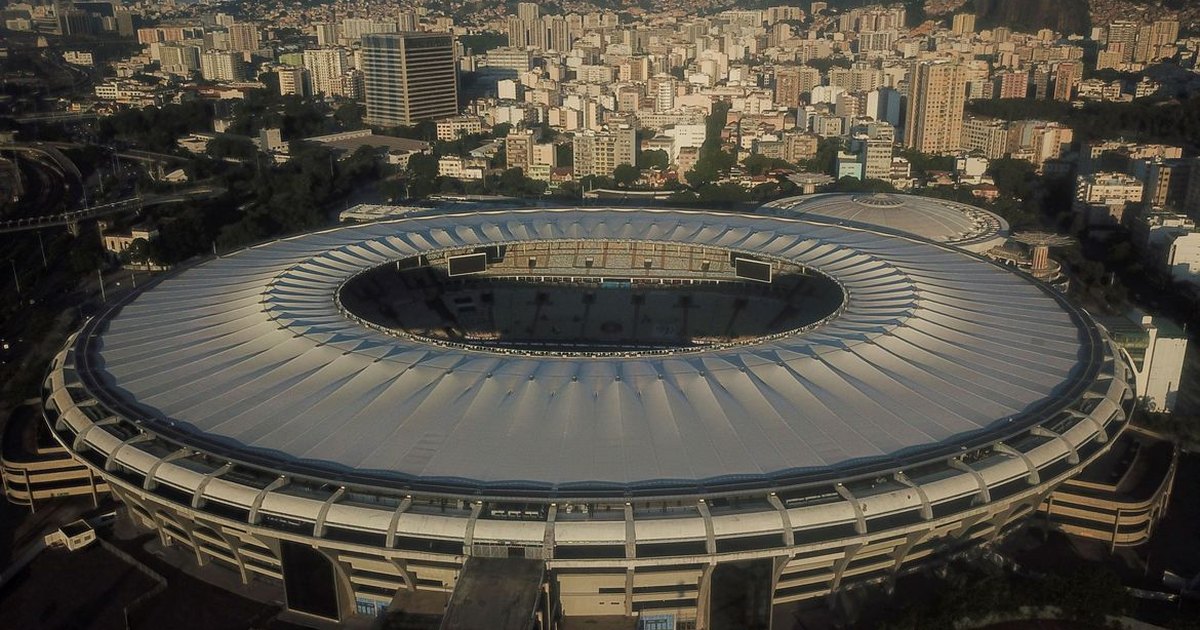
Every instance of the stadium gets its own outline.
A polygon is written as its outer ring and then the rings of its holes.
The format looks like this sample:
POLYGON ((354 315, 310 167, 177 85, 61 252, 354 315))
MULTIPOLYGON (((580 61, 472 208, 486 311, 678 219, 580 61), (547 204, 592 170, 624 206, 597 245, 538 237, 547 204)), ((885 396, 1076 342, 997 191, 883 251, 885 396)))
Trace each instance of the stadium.
POLYGON ((896 193, 823 193, 779 199, 765 204, 760 211, 824 222, 866 226, 885 232, 913 235, 980 254, 986 254, 995 247, 1002 246, 1009 235, 1010 226, 1002 217, 985 209, 948 200, 896 193))
POLYGON ((334 622, 437 601, 446 627, 562 627, 721 628, 769 618, 773 606, 822 598, 865 583, 884 584, 994 541, 1040 506, 1052 490, 1101 455, 1125 428, 1134 404, 1130 370, 1092 318, 1043 284, 963 250, 922 239, 795 217, 668 209, 542 208, 423 216, 341 227, 266 243, 175 271, 87 322, 57 355, 44 384, 44 414, 56 439, 108 485, 142 525, 195 554, 197 562, 282 581, 290 611, 334 622))

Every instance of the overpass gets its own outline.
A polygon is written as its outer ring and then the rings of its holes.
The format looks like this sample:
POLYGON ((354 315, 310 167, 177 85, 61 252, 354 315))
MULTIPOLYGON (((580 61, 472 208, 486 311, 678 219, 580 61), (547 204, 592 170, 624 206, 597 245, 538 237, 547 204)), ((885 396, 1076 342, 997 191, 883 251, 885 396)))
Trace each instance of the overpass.
POLYGON ((0 233, 8 233, 35 230, 59 226, 74 226, 80 221, 129 212, 138 212, 145 207, 216 198, 225 192, 224 188, 217 186, 198 186, 187 190, 165 195, 153 195, 138 197, 100 205, 92 206, 70 212, 0 221, 0 233))
POLYGON ((20 143, 0 144, 0 151, 26 152, 43 156, 60 168, 64 173, 68 173, 75 177, 77 181, 82 182, 83 178, 79 169, 70 159, 59 150, 60 146, 71 146, 66 143, 20 143))
POLYGON ((26 114, 14 116, 11 119, 22 124, 74 122, 94 119, 100 116, 95 112, 53 112, 26 114))

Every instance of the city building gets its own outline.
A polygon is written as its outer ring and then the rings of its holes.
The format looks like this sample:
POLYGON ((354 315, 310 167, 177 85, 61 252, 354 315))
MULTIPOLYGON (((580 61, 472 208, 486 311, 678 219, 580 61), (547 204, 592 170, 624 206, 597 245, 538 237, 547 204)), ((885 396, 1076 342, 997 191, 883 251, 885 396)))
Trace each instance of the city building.
POLYGON ((1141 202, 1143 194, 1143 183, 1133 176, 1116 172, 1102 172, 1089 175, 1080 175, 1077 182, 1074 208, 1087 227, 1112 225, 1121 223, 1128 205, 1141 202))
POLYGON ((439 141, 454 141, 464 135, 479 134, 483 131, 481 118, 477 116, 463 115, 440 119, 436 121, 436 136, 439 141))
POLYGON ((1149 411, 1168 412, 1175 408, 1188 344, 1187 333, 1172 321, 1162 317, 1153 317, 1135 309, 1124 317, 1101 318, 1100 322, 1107 330, 1134 373, 1139 400, 1149 411))
POLYGON ((1062 61, 1055 66, 1053 99, 1061 101, 1071 101, 1083 76, 1084 64, 1080 61, 1062 61))
POLYGON ((423 120, 442 118, 458 114, 458 84, 453 37, 447 34, 427 33, 405 33, 401 34, 372 34, 364 36, 362 50, 367 112, 364 119, 370 124, 385 126, 412 125, 423 120))
POLYGON ((282 67, 277 70, 280 94, 286 96, 306 96, 310 94, 309 88, 310 76, 308 70, 302 67, 282 67))
POLYGON ((914 63, 908 97, 908 111, 906 119, 905 146, 929 154, 945 154, 955 152, 961 148, 966 88, 966 81, 963 66, 957 63, 939 60, 914 63))
POLYGON ((582 178, 590 175, 603 176, 611 176, 616 167, 623 164, 635 165, 637 148, 636 130, 633 126, 622 125, 603 131, 585 131, 575 134, 572 139, 574 173, 576 178, 582 178))
POLYGON ((256 52, 260 49, 261 43, 261 38, 258 27, 253 24, 240 23, 242 24, 233 24, 228 27, 230 50, 236 52, 256 52))
POLYGON ((230 52, 211 51, 200 54, 200 65, 201 75, 205 80, 227 82, 241 81, 246 79, 246 68, 240 54, 230 52))
POLYGON ((1200 284, 1200 232, 1194 232, 1178 235, 1171 240, 1168 250, 1166 261, 1167 268, 1172 279, 1177 281, 1195 284, 1200 284))
POLYGON ((340 48, 326 48, 322 49, 311 49, 303 51, 303 64, 306 69, 310 84, 308 90, 309 94, 330 97, 343 95, 341 87, 341 78, 348 69, 348 61, 346 51, 340 48))
POLYGON ((997 119, 971 116, 964 119, 962 147, 970 151, 977 152, 989 159, 999 159, 1005 157, 1009 150, 1009 126, 1007 122, 997 119))
POLYGON ((1135 161, 1132 165, 1133 174, 1144 182, 1143 202, 1151 207, 1172 210, 1182 210, 1185 204, 1194 160, 1188 159, 1165 159, 1156 157, 1146 161, 1135 161))

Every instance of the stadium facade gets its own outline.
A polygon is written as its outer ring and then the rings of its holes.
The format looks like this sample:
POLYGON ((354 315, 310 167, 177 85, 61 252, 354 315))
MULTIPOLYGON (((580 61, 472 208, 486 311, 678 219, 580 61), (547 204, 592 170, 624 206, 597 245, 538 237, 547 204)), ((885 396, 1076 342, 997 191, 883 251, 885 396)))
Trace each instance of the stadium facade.
POLYGON ((290 609, 328 619, 377 614, 417 592, 444 592, 452 610, 472 574, 508 562, 535 589, 529 619, 640 618, 645 627, 715 627, 730 572, 762 577, 761 606, 818 598, 861 583, 883 583, 994 541, 1040 506, 1054 489, 1103 454, 1126 426, 1134 405, 1133 375, 1101 328, 1054 290, 972 254, 921 239, 794 218, 681 210, 564 208, 424 216, 333 229, 259 245, 173 273, 87 322, 55 358, 44 385, 45 417, 56 439, 107 484, 141 524, 195 553, 197 559, 284 581, 290 609))

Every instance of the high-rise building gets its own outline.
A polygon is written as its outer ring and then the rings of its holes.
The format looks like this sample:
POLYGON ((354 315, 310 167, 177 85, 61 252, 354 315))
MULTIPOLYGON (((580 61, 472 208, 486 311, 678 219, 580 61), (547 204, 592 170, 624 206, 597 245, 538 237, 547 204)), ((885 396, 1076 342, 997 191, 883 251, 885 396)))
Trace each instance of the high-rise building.
POLYGON ((394 21, 375 20, 367 18, 346 18, 341 22, 340 41, 346 44, 356 43, 368 34, 393 33, 398 33, 398 24, 394 21))
POLYGON ((1010 71, 998 73, 997 79, 998 87, 996 96, 1001 99, 1023 99, 1027 97, 1029 88, 1029 75, 1027 71, 1021 71, 1014 70, 1010 71))
POLYGON ((1071 101, 1076 89, 1083 75, 1083 63, 1079 61, 1062 61, 1055 66, 1053 96, 1054 100, 1065 101, 1071 101))
POLYGON ((242 23, 243 24, 233 24, 228 29, 229 34, 230 50, 237 52, 251 52, 259 50, 260 46, 260 35, 258 29, 255 25, 242 23))
POLYGON ((867 139, 863 144, 862 150, 863 178, 885 180, 890 179, 891 165, 893 154, 893 141, 883 138, 867 139))
POLYGON ((1049 67, 1045 64, 1040 64, 1035 67, 1031 73, 1032 97, 1037 100, 1047 100, 1051 95, 1050 86, 1051 74, 1049 67))
POLYGON ((367 114, 365 120, 371 124, 382 125, 411 125, 423 120, 441 118, 458 114, 457 73, 453 35, 433 33, 404 33, 400 34, 371 34, 363 37, 362 55, 365 80, 367 114))
POLYGON ((636 129, 631 126, 621 126, 605 131, 585 131, 574 136, 573 141, 574 174, 578 178, 594 175, 599 176, 611 176, 615 168, 622 164, 634 165, 636 158, 636 129))
POLYGON ((401 32, 412 32, 417 31, 418 20, 416 11, 402 11, 398 13, 397 18, 398 30, 401 32))
POLYGON ((305 96, 309 95, 308 86, 308 72, 306 68, 300 67, 282 67, 277 70, 280 94, 286 96, 290 95, 299 96, 305 96))
POLYGON ((675 107, 676 85, 676 80, 673 76, 664 74, 653 77, 654 111, 658 113, 671 111, 675 107))
POLYGON ((1133 48, 1132 61, 1140 63, 1145 63, 1172 56, 1174 52, 1174 44, 1179 34, 1179 22, 1175 20, 1160 20, 1139 28, 1136 43, 1133 48))
POLYGON ((239 53, 229 52, 209 51, 200 55, 200 63, 201 75, 205 80, 214 81, 222 81, 229 82, 245 80, 245 65, 239 53))
POLYGON ((1183 211, 1194 220, 1200 218, 1200 158, 1192 158, 1192 165, 1185 194, 1183 206, 1183 211))
POLYGON ((1145 185, 1142 202, 1152 207, 1173 209, 1184 209, 1192 167, 1192 160, 1184 159, 1169 159, 1155 158, 1143 164, 1139 170, 1145 173, 1143 180, 1145 185))
POLYGON ((996 159, 1003 158, 1008 151, 1009 126, 1005 121, 991 118, 968 117, 963 121, 963 132, 962 147, 973 152, 978 152, 988 159, 996 159))
POLYGON ((910 76, 905 138, 905 146, 916 149, 924 153, 941 154, 957 151, 961 147, 963 114, 965 103, 965 74, 962 66, 951 61, 938 60, 917 62, 914 66, 910 76))
POLYGON ((523 130, 525 131, 510 133, 505 139, 505 156, 507 169, 520 168, 527 172, 532 163, 534 140, 532 130, 523 130))
POLYGON ((338 45, 338 25, 333 23, 319 23, 314 25, 314 30, 317 40, 317 45, 323 48, 338 45))
POLYGON ((517 4, 517 16, 520 20, 527 21, 537 20, 540 16, 540 7, 538 3, 530 2, 521 2, 517 4))
POLYGON ((901 93, 890 87, 885 87, 867 92, 865 114, 877 121, 887 122, 894 127, 901 125, 902 102, 901 93))
POLYGON ((1109 24, 1107 32, 1106 43, 1107 50, 1120 53, 1120 61, 1126 63, 1132 60, 1137 38, 1140 28, 1137 23, 1129 21, 1117 21, 1109 24))
POLYGON ((958 35, 968 35, 975 33, 976 19, 975 13, 961 13, 953 15, 952 26, 952 32, 958 35))
POLYGON ((325 49, 310 49, 303 52, 303 66, 308 70, 310 85, 309 93, 313 95, 321 95, 327 97, 344 95, 341 89, 341 78, 347 69, 347 59, 345 51, 339 48, 329 48, 325 49))
POLYGON ((811 92, 814 87, 821 85, 821 75, 818 69, 808 66, 777 66, 775 70, 775 77, 774 100, 775 104, 793 108, 800 104, 800 98, 802 94, 811 92))
POLYGON ((160 65, 163 71, 172 74, 186 76, 200 69, 200 47, 186 44, 160 45, 159 50, 160 65))

